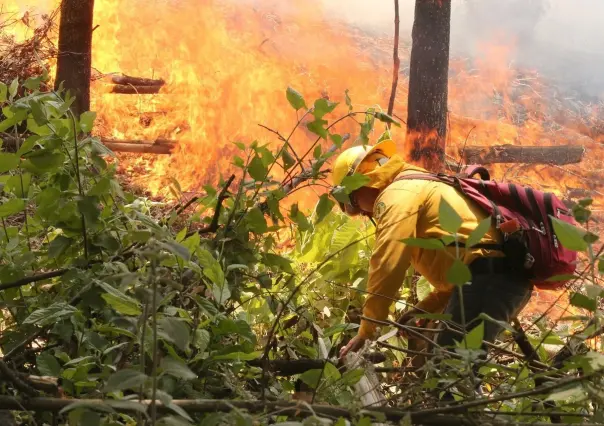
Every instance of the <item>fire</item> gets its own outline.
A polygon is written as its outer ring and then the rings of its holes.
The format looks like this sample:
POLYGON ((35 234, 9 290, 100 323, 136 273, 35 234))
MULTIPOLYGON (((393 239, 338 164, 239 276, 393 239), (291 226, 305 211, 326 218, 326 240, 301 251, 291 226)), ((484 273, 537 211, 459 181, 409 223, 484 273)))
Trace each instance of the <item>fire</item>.
MULTIPOLYGON (((99 74, 118 73, 150 78, 163 78, 167 83, 157 95, 117 95, 109 93, 102 77, 92 83, 92 109, 98 112, 97 134, 106 138, 150 140, 165 138, 178 140, 178 147, 171 157, 120 155, 120 167, 131 175, 133 182, 158 195, 170 195, 164 190, 173 177, 185 191, 195 191, 233 170, 232 157, 239 153, 233 141, 278 143, 275 135, 259 127, 259 122, 286 135, 300 117, 285 101, 285 90, 289 85, 303 94, 308 104, 321 95, 344 104, 344 91, 348 88, 356 110, 377 105, 386 105, 390 90, 392 40, 365 35, 325 16, 318 1, 300 2, 263 2, 262 8, 252 7, 249 3, 208 0, 155 1, 131 0, 96 0, 93 41, 93 67, 99 74)), ((604 128, 601 107, 587 104, 573 111, 567 109, 564 97, 555 93, 535 71, 527 71, 522 75, 509 64, 510 45, 488 45, 479 60, 452 59, 450 64, 448 157, 457 162, 463 146, 499 144, 532 145, 581 144, 589 150, 582 164, 561 167, 514 165, 491 165, 492 175, 499 179, 505 178, 552 191, 563 197, 572 189, 590 190, 596 213, 602 209, 602 181, 604 128)), ((407 81, 404 71, 409 51, 400 51, 403 68, 394 110, 397 117, 406 118, 407 81)), ((316 137, 301 129, 291 142, 300 155, 316 137)), ((55 0, 35 0, 34 6, 48 13, 59 2, 55 0)), ((405 146, 404 126, 394 136, 401 149, 405 146)), ((23 1, 13 0, 8 9, 24 12, 23 1)), ((349 123, 338 130, 345 131, 355 128, 349 123)), ((384 127, 375 130, 376 139, 384 127)), ((334 112, 345 114, 345 107, 334 112)))

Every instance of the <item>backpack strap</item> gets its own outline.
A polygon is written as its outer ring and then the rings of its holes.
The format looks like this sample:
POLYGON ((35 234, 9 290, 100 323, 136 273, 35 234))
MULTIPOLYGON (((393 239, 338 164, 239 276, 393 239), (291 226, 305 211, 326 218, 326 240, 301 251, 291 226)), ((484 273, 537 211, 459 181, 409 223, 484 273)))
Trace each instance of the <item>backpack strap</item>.
POLYGON ((490 175, 488 171, 485 167, 477 165, 470 165, 465 167, 463 171, 456 176, 461 177, 474 178, 475 175, 479 175, 480 179, 485 180, 490 180, 490 175))
MULTIPOLYGON (((463 175, 468 171, 472 173, 472 175, 476 174, 487 178, 482 180, 490 180, 489 172, 483 167, 477 166, 469 166, 462 174, 453 176, 440 173, 439 174, 429 173, 414 173, 400 176, 395 178, 393 182, 404 180, 423 180, 441 182, 457 188, 461 193, 465 195, 459 183, 459 179, 463 178, 463 175)), ((503 251, 503 244, 484 244, 480 243, 473 246, 471 248, 485 249, 503 251)), ((493 220, 498 228, 501 215, 499 207, 490 199, 494 212, 493 220)), ((457 243, 457 246, 461 248, 465 248, 465 244, 461 243, 457 243)), ((453 242, 447 246, 455 246, 455 242, 453 242)))

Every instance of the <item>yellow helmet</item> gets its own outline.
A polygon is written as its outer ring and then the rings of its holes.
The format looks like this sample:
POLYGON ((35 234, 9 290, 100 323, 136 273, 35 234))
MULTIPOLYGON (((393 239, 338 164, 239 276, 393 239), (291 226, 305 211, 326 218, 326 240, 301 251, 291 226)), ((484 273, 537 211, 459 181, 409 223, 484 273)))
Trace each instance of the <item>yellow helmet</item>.
MULTIPOLYGON (((372 146, 358 146, 352 147, 342 152, 333 164, 332 173, 332 185, 335 187, 341 184, 344 178, 352 175, 358 172, 364 160, 374 153, 379 152, 389 158, 396 154, 396 144, 391 140, 385 140, 372 146)), ((364 173, 373 170, 375 167, 368 170, 363 170, 364 173)))

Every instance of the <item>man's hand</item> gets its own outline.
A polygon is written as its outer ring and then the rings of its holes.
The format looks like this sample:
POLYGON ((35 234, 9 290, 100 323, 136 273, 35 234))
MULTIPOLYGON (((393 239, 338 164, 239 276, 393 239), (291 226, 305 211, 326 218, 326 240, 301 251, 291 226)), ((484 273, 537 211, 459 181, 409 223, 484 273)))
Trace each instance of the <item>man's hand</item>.
POLYGON ((362 348, 365 343, 367 339, 362 337, 358 335, 355 336, 355 337, 351 339, 347 345, 340 350, 339 358, 342 359, 350 352, 355 352, 362 348))

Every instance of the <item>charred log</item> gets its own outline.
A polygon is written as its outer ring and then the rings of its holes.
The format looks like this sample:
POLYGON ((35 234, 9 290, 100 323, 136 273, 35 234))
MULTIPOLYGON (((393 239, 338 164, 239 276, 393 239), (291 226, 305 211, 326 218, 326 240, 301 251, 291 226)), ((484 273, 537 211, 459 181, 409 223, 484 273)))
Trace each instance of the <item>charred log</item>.
POLYGON ((160 85, 132 85, 120 84, 116 84, 111 87, 110 93, 121 94, 134 94, 132 95, 141 94, 158 94, 162 86, 160 85))
POLYGON ((76 98, 71 108, 78 117, 82 112, 90 110, 91 49, 94 0, 62 0, 61 5, 58 46, 57 69, 55 83, 55 91, 61 84, 76 98))
POLYGON ((126 75, 112 75, 111 78, 111 82, 118 85, 148 86, 163 86, 166 82, 162 79, 154 79, 135 77, 130 76, 126 75))
POLYGON ((412 45, 410 64, 406 151, 408 161, 416 163, 433 172, 441 172, 444 166, 447 122, 448 84, 451 0, 415 0, 415 15, 412 33, 412 45))
POLYGON ((466 147, 462 154, 465 162, 469 164, 515 163, 550 164, 562 165, 582 162, 586 149, 582 146, 563 145, 557 146, 528 146, 506 145, 496 145, 494 146, 476 146, 466 147))

